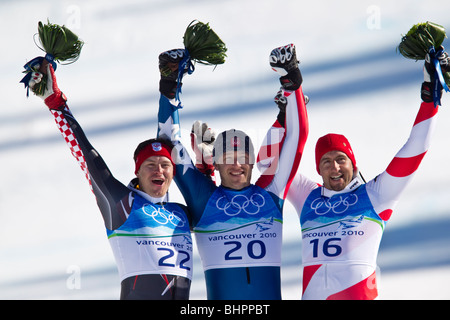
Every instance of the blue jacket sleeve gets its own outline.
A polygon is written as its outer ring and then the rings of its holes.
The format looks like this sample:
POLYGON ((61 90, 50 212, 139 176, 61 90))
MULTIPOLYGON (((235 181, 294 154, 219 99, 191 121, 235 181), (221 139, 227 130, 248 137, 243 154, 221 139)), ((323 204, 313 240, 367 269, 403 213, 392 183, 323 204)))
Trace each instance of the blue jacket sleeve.
POLYGON ((178 109, 179 109, 176 99, 170 100, 162 94, 159 101, 158 124, 158 137, 162 137, 171 140, 174 145, 174 151, 172 152, 173 160, 176 165, 176 170, 175 181, 187 204, 194 227, 198 223, 210 197, 217 187, 213 181, 207 177, 196 168, 188 152, 181 142, 180 126, 178 109))

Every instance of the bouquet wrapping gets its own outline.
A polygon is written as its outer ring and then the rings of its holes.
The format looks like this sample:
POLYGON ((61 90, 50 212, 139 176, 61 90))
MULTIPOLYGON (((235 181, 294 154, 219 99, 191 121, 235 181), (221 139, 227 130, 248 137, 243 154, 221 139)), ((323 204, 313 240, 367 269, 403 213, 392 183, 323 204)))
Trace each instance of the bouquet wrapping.
POLYGON ((43 95, 46 89, 47 77, 45 70, 46 63, 51 63, 54 69, 56 70, 56 62, 63 64, 69 64, 78 60, 84 43, 76 34, 66 27, 50 23, 48 20, 46 25, 41 22, 38 23, 38 33, 40 45, 36 44, 40 49, 46 53, 45 57, 37 57, 28 62, 24 66, 26 75, 21 81, 28 90, 28 86, 32 72, 41 72, 43 75, 41 82, 34 85, 32 89, 33 92, 38 95, 43 95))

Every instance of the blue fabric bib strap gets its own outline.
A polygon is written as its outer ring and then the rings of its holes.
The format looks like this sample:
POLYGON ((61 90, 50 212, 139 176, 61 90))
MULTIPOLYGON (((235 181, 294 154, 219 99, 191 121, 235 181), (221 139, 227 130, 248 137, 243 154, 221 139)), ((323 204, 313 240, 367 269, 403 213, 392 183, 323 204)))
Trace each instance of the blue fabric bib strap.
POLYGON ((432 89, 433 93, 434 106, 441 105, 440 97, 441 99, 441 91, 443 88, 446 92, 450 92, 450 90, 446 83, 440 66, 438 57, 443 53, 443 48, 437 51, 433 46, 429 48, 429 53, 431 61, 435 68, 434 80, 432 89))

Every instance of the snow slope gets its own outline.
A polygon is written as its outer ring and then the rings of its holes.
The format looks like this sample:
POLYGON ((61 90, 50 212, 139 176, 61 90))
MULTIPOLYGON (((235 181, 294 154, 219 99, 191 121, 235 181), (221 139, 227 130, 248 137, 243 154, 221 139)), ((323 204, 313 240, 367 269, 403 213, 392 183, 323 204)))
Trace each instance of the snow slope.
MULTIPOLYGON (((219 132, 232 127, 248 132, 258 147, 277 113, 273 98, 279 87, 277 76, 268 66, 268 56, 272 48, 292 42, 296 44, 304 80, 304 90, 311 100, 308 105, 310 132, 300 170, 310 177, 318 179, 314 164, 314 146, 317 138, 329 132, 343 133, 350 139, 363 175, 369 180, 382 171, 407 139, 420 103, 421 63, 402 58, 394 49, 402 36, 415 23, 430 20, 450 28, 450 3, 439 1, 313 1, 233 0, 211 1, 202 0, 58 1, 0 1, 0 37, 3 43, 0 62, 1 105, 0 110, 0 298, 5 299, 118 299, 120 289, 117 271, 98 209, 84 177, 60 135, 50 114, 40 99, 31 96, 27 99, 19 82, 24 62, 42 54, 33 42, 33 34, 37 32, 37 22, 47 20, 68 26, 86 42, 81 58, 73 65, 57 66, 58 83, 69 99, 69 105, 93 144, 103 157, 116 177, 126 183, 132 178, 133 166, 132 153, 139 142, 155 135, 159 76, 156 59, 161 51, 182 46, 182 35, 187 25, 194 19, 209 23, 228 45, 227 63, 216 68, 197 66, 195 73, 184 79, 181 116, 184 138, 194 120, 206 121, 219 132)), ((432 147, 389 223, 383 239, 378 260, 381 271, 380 299, 450 299, 450 188, 447 181, 450 177, 447 168, 450 112, 446 106, 450 101, 448 93, 444 98, 432 147)), ((301 250, 298 218, 289 203, 285 210, 282 280, 284 299, 299 299, 301 294, 301 250)), ((194 279, 191 295, 192 299, 205 299, 205 291, 200 261, 196 254, 194 279)), ((183 201, 174 185, 170 194, 173 200, 183 201)))

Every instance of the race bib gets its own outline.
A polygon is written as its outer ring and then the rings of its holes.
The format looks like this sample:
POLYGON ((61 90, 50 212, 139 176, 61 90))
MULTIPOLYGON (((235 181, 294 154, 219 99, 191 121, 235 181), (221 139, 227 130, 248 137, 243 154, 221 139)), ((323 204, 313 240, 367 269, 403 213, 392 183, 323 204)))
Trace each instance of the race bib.
POLYGON ((121 280, 134 275, 143 274, 167 274, 183 276, 191 279, 193 266, 192 259, 192 241, 190 233, 188 220, 182 208, 175 204, 155 205, 136 195, 132 210, 126 222, 117 230, 107 232, 108 236, 118 267, 121 280))
POLYGON ((198 247, 204 270, 219 268, 248 267, 261 266, 281 266, 282 225, 282 215, 269 193, 256 186, 251 186, 243 190, 237 191, 219 187, 209 200, 202 218, 194 229, 198 247))
POLYGON ((321 195, 321 188, 313 190, 306 201, 301 214, 302 238, 303 255, 302 260, 304 265, 312 265, 330 262, 360 263, 376 265, 376 259, 385 223, 375 212, 369 199, 364 185, 353 192, 334 195, 330 199, 321 195))

